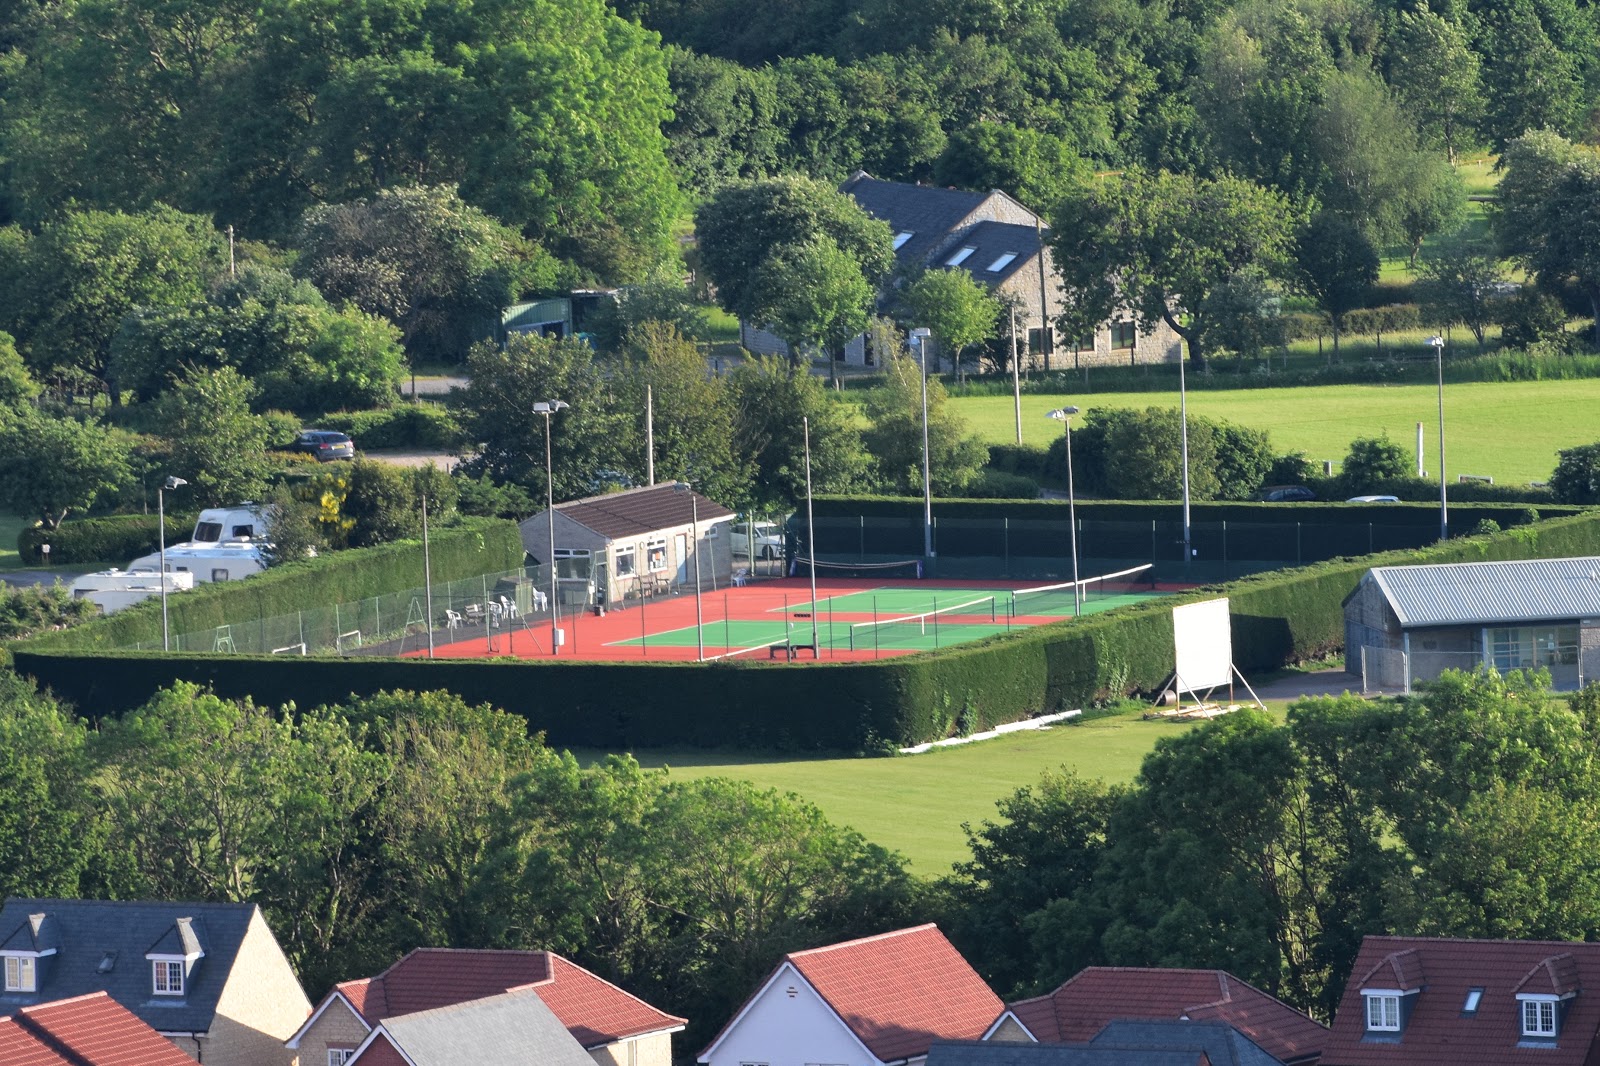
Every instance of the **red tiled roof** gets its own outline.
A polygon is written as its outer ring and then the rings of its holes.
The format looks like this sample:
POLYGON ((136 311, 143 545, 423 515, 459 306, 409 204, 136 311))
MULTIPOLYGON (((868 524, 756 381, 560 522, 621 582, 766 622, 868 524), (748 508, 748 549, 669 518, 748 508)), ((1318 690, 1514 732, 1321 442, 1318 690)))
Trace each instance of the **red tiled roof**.
POLYGON ((933 1042, 941 1040, 972 1040, 982 1036, 1001 1007, 1000 1000, 933 923, 926 925, 790 954, 785 957, 879 1060, 890 1062, 926 1053, 933 1042))
POLYGON ((1515 1066, 1526 1063, 1542 1066, 1573 1066, 1600 1059, 1596 1038, 1600 1025, 1600 944, 1541 941, 1502 941, 1386 937, 1367 937, 1363 942, 1322 1057, 1322 1066, 1366 1066, 1370 1064, 1404 1064, 1408 1066, 1515 1066), (1362 980, 1387 955, 1410 950, 1418 953, 1428 979, 1412 1000, 1408 1017, 1397 1041, 1366 1041, 1362 987, 1379 987, 1362 980), (1521 1027, 1517 991, 1545 994, 1578 993, 1567 1003, 1556 1044, 1519 1047, 1521 1027), (1462 1013, 1470 989, 1483 989, 1476 1012, 1462 1013))
POLYGON ((0 1023, 0 1063, 11 1066, 193 1066, 193 1060, 102 991, 97 993, 23 1008, 15 1016, 0 1023), (30 1049, 25 1038, 31 1039, 34 1048, 30 1049))
POLYGON ((1287 1063, 1314 1059, 1328 1037, 1328 1030, 1304 1014, 1222 970, 1092 967, 1085 969, 1047 995, 1011 1003, 1009 1009, 1041 1043, 1084 1043, 1094 1038, 1108 1023, 1118 1020, 1170 1020, 1221 1021, 1233 1026, 1271 1055, 1287 1063))
POLYGON ((588 1048, 685 1025, 685 1019, 666 1014, 572 962, 550 952, 420 948, 413 951, 376 977, 340 983, 337 988, 371 1027, 386 1018, 449 1006, 498 994, 520 987, 531 987, 579 1043, 588 1048))
POLYGON ((1390 953, 1377 963, 1361 980, 1362 987, 1373 988, 1387 988, 1399 991, 1407 991, 1421 988, 1426 981, 1420 953, 1413 948, 1390 953))
POLYGON ((385 1035, 381 1034, 375 1038, 347 1066, 410 1066, 385 1035))

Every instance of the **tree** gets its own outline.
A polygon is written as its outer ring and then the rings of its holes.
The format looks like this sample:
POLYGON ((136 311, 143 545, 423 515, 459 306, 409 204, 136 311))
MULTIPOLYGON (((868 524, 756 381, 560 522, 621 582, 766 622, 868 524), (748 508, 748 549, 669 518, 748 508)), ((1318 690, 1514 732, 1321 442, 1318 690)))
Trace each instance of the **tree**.
POLYGON ((1052 134, 1001 122, 984 122, 955 131, 932 168, 935 181, 941 185, 974 190, 1002 189, 1025 203, 1048 209, 1074 184, 1086 178, 1089 167, 1066 139, 1052 134))
POLYGON ((78 897, 83 887, 81 880, 94 861, 101 826, 87 789, 86 743, 89 734, 85 724, 8 668, 0 673, 0 798, 0 889, 8 897, 78 897))
POLYGON ((1532 0, 1512 0, 1486 8, 1479 20, 1478 45, 1484 58, 1485 114, 1482 127, 1495 147, 1503 150, 1514 140, 1531 131, 1550 130, 1569 135, 1576 132, 1585 106, 1583 76, 1575 59, 1586 45, 1593 52, 1592 29, 1588 41, 1573 41, 1571 50, 1558 46, 1532 0))
POLYGON ((1600 155, 1590 148, 1574 145, 1550 131, 1528 133, 1509 144, 1500 163, 1505 172, 1500 192, 1502 207, 1494 222, 1502 250, 1522 264, 1545 287, 1571 280, 1589 300, 1595 315, 1595 339, 1600 342, 1600 224, 1600 155))
POLYGON ((1064 315, 1077 322, 1104 322, 1125 305, 1135 313, 1144 331, 1163 321, 1187 343, 1191 363, 1201 368, 1207 353, 1207 330, 1213 323, 1204 306, 1213 287, 1250 269, 1275 277, 1286 269, 1292 244, 1295 215, 1282 195, 1237 178, 1206 179, 1131 171, 1120 180, 1097 181, 1064 199, 1055 219, 1052 248, 1063 277, 1064 315))
POLYGON ((556 502, 587 496, 599 471, 618 470, 636 475, 641 473, 639 442, 641 435, 636 413, 624 409, 617 401, 618 385, 596 361, 592 348, 580 341, 519 334, 510 338, 503 352, 486 343, 473 350, 468 363, 470 382, 460 398, 467 439, 483 443, 483 450, 464 464, 472 475, 487 473, 496 480, 521 485, 542 501, 546 493, 545 417, 533 413, 534 402, 561 400, 570 406, 550 417, 550 456, 556 502))
MULTIPOLYGON (((1119 499, 1181 499, 1184 470, 1179 412, 1175 409, 1151 407, 1141 412, 1123 412, 1124 417, 1107 422, 1104 439, 1104 466, 1108 493, 1119 499)), ((1191 498, 1213 499, 1219 487, 1215 466, 1215 437, 1191 418, 1188 437, 1189 481, 1191 498)))
POLYGON ((1324 177, 1316 190, 1325 208, 1345 214, 1377 242, 1391 240, 1401 235, 1400 216, 1403 203, 1421 194, 1415 185, 1426 186, 1450 171, 1442 160, 1433 169, 1421 165, 1414 121, 1402 112, 1382 80, 1370 71, 1357 70, 1332 73, 1323 82, 1321 101, 1314 112, 1311 145, 1324 177))
POLYGON ((173 472, 189 480, 195 501, 202 506, 232 504, 260 498, 266 485, 268 422, 249 410, 255 386, 230 366, 213 371, 190 368, 183 371, 160 400, 158 417, 163 435, 171 442, 172 453, 169 463, 173 472))
POLYGON ((1468 239, 1463 233, 1458 235, 1429 249, 1423 260, 1422 276, 1418 285, 1419 295, 1436 320, 1465 325, 1473 334, 1480 349, 1484 346, 1488 327, 1492 324, 1503 295, 1504 267, 1488 245, 1468 239))
MULTIPOLYGON (((923 435, 921 367, 896 347, 883 361, 883 383, 868 395, 865 405, 870 427, 862 435, 867 450, 877 462, 883 485, 903 494, 921 491, 923 435)), ((934 495, 957 495, 987 461, 988 452, 980 438, 970 435, 965 420, 948 404, 943 384, 936 375, 927 381, 927 409, 929 477, 934 495)))
POLYGON ((496 316, 528 290, 549 290, 556 282, 556 263, 550 255, 483 211, 464 202, 453 185, 380 190, 373 198, 309 209, 295 232, 296 270, 336 304, 352 303, 368 314, 383 316, 401 328, 401 343, 414 360, 460 360, 472 342, 479 321, 496 316))
POLYGON ((271 513, 271 541, 263 549, 264 558, 269 567, 302 560, 313 556, 326 547, 326 540, 319 521, 319 508, 297 495, 284 484, 274 487, 264 500, 271 513))
POLYGON ((1458 230, 1465 220, 1467 200, 1465 186, 1456 170, 1426 153, 1419 153, 1413 157, 1413 165, 1420 171, 1406 186, 1398 204, 1398 227, 1409 248, 1409 265, 1414 271, 1424 240, 1433 234, 1458 230))
POLYGON ((1395 29, 1389 39, 1390 82, 1408 114, 1414 118, 1424 136, 1432 143, 1444 148, 1448 161, 1454 166, 1458 152, 1469 144, 1484 110, 1484 95, 1480 61, 1461 25, 1424 7, 1399 13, 1395 29))
POLYGON ((871 308, 871 292, 893 264, 893 250, 888 225, 867 215, 852 199, 820 181, 795 176, 727 185, 695 213, 700 263, 716 290, 720 305, 746 322, 783 327, 794 341, 828 342, 850 325, 863 329, 871 308), (826 291, 809 298, 795 287, 816 283, 825 285, 826 291))
POLYGON ((603 301, 590 321, 590 331, 596 334, 596 345, 602 352, 620 351, 636 342, 635 334, 654 323, 672 327, 682 337, 691 341, 708 340, 706 309, 695 301, 694 294, 684 282, 682 271, 663 267, 656 270, 640 281, 619 291, 613 301, 603 301))
POLYGON ((46 529, 55 529, 70 512, 88 510, 99 501, 120 491, 131 479, 131 445, 123 434, 95 423, 51 417, 27 408, 0 416, 0 450, 10 461, 0 465, 0 504, 14 512, 38 517, 46 529))
POLYGON ((959 374, 964 354, 970 346, 984 342, 995 335, 1002 306, 992 293, 963 269, 932 269, 925 272, 904 289, 903 298, 914 324, 930 329, 937 344, 936 352, 949 354, 953 367, 959 374))
POLYGON ((758 357, 746 359, 727 379, 735 407, 733 446, 738 453, 750 457, 755 467, 751 493, 757 505, 793 507, 806 498, 803 421, 809 419, 812 488, 815 493, 856 491, 871 484, 870 460, 850 409, 831 399, 820 381, 810 374, 796 372, 779 359, 758 357))
POLYGON ((1559 450, 1557 464, 1549 479, 1551 493, 1559 503, 1586 505, 1600 503, 1600 443, 1559 450))
POLYGON ((1352 441, 1346 456, 1341 465, 1340 481, 1346 491, 1358 494, 1387 486, 1410 476, 1410 458, 1401 446, 1384 437, 1375 438, 1361 438, 1352 441))
POLYGON ((0 331, 0 406, 16 406, 30 402, 38 396, 41 389, 30 373, 16 348, 14 338, 0 331))
POLYGON ((1296 257, 1300 285, 1329 316, 1332 326, 1334 355, 1338 355, 1344 315, 1364 304, 1379 275, 1378 251, 1358 226, 1342 216, 1324 211, 1315 215, 1299 235, 1296 257))
POLYGON ((208 220, 160 207, 139 214, 84 212, 67 214, 25 240, 16 241, 0 268, 0 280, 11 295, 6 322, 35 375, 78 383, 106 383, 112 341, 125 315, 139 308, 182 306, 198 299, 221 264, 223 246, 208 220))

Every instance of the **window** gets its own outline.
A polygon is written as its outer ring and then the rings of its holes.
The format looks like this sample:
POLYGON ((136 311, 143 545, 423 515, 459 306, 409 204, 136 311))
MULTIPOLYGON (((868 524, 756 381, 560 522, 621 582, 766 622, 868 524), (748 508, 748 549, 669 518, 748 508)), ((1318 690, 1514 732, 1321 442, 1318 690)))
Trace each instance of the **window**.
POLYGON ((1493 665, 1501 671, 1577 664, 1578 631, 1576 626, 1547 626, 1543 627, 1511 627, 1490 629, 1490 652, 1493 665))
POLYGON ((972 246, 964 246, 949 257, 946 261, 946 265, 950 267, 954 267, 962 265, 977 249, 972 246))
POLYGON ((1367 1031, 1398 1032, 1400 1028, 1400 996, 1391 994, 1381 994, 1375 995, 1365 994, 1367 1031))
POLYGON ((1467 1014, 1471 1014, 1476 1013, 1484 990, 1481 988, 1473 988, 1468 991, 1467 996, 1462 1009, 1462 1013, 1467 1014))
POLYGON ((634 546, 616 550, 614 558, 615 573, 620 577, 625 576, 630 576, 636 573, 636 550, 634 546))
POLYGON ((162 960, 153 962, 153 990, 155 994, 181 996, 184 992, 184 965, 182 961, 173 961, 162 960))
POLYGON ((329 1048, 327 1054, 327 1066, 344 1066, 355 1057, 355 1048, 329 1048))
POLYGON ((211 581, 217 583, 229 581, 230 573, 226 568, 213 568, 211 581))
POLYGON ((987 272, 998 272, 1004 269, 1017 259, 1017 254, 1008 252, 1003 254, 994 260, 987 268, 987 272))
POLYGON ((647 569, 652 572, 658 572, 668 569, 666 543, 664 539, 655 539, 646 543, 646 559, 647 569))
POLYGON ((900 231, 894 236, 892 248, 897 251, 915 235, 912 231, 900 231))
POLYGON ((1094 341, 1094 335, 1092 332, 1083 335, 1074 341, 1074 349, 1080 352, 1092 352, 1095 346, 1094 341))
POLYGON ((1041 354, 1053 349, 1053 335, 1045 330, 1038 328, 1030 328, 1028 332, 1028 350, 1030 354, 1041 354))
POLYGON ((592 556, 588 550, 556 548, 553 553, 555 560, 558 579, 567 579, 588 580, 592 572, 592 556))
POLYGON ((1552 1038, 1557 1035, 1557 1002, 1552 998, 1547 999, 1527 999, 1522 1002, 1522 1036, 1552 1038))
POLYGON ((1114 350, 1125 350, 1134 348, 1136 344, 1136 332, 1134 323, 1130 321, 1112 322, 1111 329, 1112 346, 1114 350))
POLYGON ((221 522, 198 522, 195 528, 193 539, 197 542, 215 543, 221 540, 221 522))
POLYGON ((5 962, 4 991, 31 992, 36 991, 36 961, 33 957, 7 956, 5 962))

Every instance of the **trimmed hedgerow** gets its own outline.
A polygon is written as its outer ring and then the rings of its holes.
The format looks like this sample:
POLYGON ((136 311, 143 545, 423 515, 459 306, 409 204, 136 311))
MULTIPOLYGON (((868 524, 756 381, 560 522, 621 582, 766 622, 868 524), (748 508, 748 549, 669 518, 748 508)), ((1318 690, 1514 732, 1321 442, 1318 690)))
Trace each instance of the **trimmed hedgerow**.
POLYGON ((426 401, 397 404, 388 408, 350 412, 329 412, 317 420, 318 427, 348 433, 359 448, 452 448, 461 440, 461 429, 452 413, 442 405, 426 401))
MULTIPOLYGON (((74 565, 99 562, 123 567, 132 559, 159 550, 159 515, 122 515, 67 521, 54 530, 47 530, 40 526, 26 527, 18 534, 17 545, 22 560, 29 564, 43 565, 46 561, 40 547, 47 542, 51 548, 48 563, 52 565, 74 565)), ((187 540, 196 518, 193 513, 167 515, 166 538, 168 545, 187 540)))
MULTIPOLYGON (((342 551, 277 567, 244 581, 200 585, 168 600, 171 631, 181 633, 359 600, 423 585, 423 562, 420 540, 405 540, 370 548, 342 551)), ((520 567, 524 553, 517 524, 497 519, 462 519, 457 526, 433 531, 430 544, 432 577, 438 583, 520 567)), ((160 602, 151 600, 74 629, 40 636, 32 644, 40 649, 82 651, 112 649, 161 639, 160 602)))
POLYGON ((922 741, 1158 688, 1173 670, 1172 606, 1226 594, 1231 600, 1235 660, 1244 669, 1264 669, 1327 654, 1342 643, 1343 601, 1369 566, 1600 554, 1600 510, 1496 534, 1460 539, 1419 551, 1394 552, 1265 574, 1070 622, 1049 625, 924 654, 869 662, 787 666, 747 663, 590 663, 563 661, 286 658, 79 651, 41 639, 14 647, 15 664, 91 714, 120 713, 175 677, 213 685, 220 694, 307 705, 392 689, 444 689, 521 714, 553 744, 622 750, 676 744, 770 748, 867 750, 922 741))

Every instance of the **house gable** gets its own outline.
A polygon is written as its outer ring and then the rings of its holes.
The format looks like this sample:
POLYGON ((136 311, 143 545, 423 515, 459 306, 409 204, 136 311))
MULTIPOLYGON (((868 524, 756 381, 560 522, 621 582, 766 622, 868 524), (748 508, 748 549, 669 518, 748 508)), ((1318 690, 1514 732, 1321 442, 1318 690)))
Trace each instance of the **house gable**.
MULTIPOLYGON (((416 1066, 394 1043, 387 1033, 381 1027, 372 1032, 357 1050, 355 1056, 349 1061, 348 1066, 408 1066, 416 1066)), ((302 1066, 322 1066, 315 1063, 303 1063, 302 1066)))
POLYGON ((341 991, 337 988, 329 992, 296 1032, 285 1041, 285 1046, 291 1049, 298 1049, 302 1047, 314 1048, 319 1042, 325 1042, 331 1033, 346 1033, 353 1027, 358 1028, 363 1040, 371 1028, 341 991))
POLYGON ((831 1066, 874 1066, 880 1062, 792 963, 785 960, 697 1060, 710 1066, 740 1066, 747 1063, 763 1066, 804 1066, 821 1063, 831 1066))

